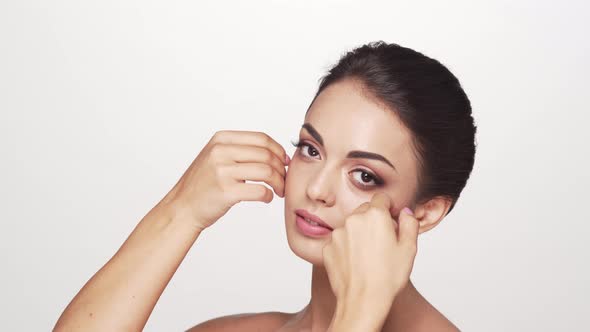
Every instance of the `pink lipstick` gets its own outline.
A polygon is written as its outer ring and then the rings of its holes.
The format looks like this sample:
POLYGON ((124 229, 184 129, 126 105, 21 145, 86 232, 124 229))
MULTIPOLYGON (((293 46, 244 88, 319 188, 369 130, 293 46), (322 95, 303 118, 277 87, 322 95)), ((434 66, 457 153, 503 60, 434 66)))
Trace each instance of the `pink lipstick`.
POLYGON ((310 213, 303 209, 298 209, 295 211, 296 215, 296 224, 299 231, 304 235, 311 237, 322 237, 327 235, 332 232, 333 228, 326 223, 320 218, 310 213))

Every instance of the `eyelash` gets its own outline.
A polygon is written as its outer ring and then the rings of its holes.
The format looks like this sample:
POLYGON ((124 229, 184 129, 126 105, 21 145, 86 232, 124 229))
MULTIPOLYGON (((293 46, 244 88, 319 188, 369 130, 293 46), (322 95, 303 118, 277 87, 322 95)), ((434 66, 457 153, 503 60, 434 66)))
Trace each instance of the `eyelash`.
MULTIPOLYGON (((352 172, 359 171, 368 174, 372 179, 375 183, 374 185, 368 185, 360 184, 360 186, 365 187, 363 188, 369 189, 381 187, 384 185, 384 181, 372 173, 367 171, 363 169, 356 169, 352 172)), ((291 141, 292 145, 301 151, 302 150, 301 148, 306 146, 312 148, 316 151, 318 150, 310 144, 297 140, 295 141, 291 141)))

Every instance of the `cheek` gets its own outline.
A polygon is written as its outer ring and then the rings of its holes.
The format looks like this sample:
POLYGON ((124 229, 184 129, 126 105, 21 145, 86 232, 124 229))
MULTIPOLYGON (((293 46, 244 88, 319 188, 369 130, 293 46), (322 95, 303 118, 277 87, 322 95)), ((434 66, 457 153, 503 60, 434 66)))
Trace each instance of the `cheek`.
POLYGON ((405 193, 397 193, 392 196, 391 193, 390 196, 392 197, 391 204, 390 212, 392 216, 393 217, 397 220, 402 209, 407 206, 410 206, 411 203, 408 197, 408 194, 404 192, 405 193))
POLYGON ((285 198, 288 198, 292 192, 297 191, 302 179, 301 176, 301 167, 298 167, 297 162, 292 159, 288 166, 286 171, 285 182, 285 198))
MULTIPOLYGON (((339 204, 341 203, 343 213, 347 216, 349 215, 363 203, 371 201, 373 196, 380 191, 374 191, 365 193, 355 190, 346 189, 341 191, 339 198, 339 204)), ((391 197, 390 206, 391 204, 390 213, 393 218, 397 218, 400 212, 409 202, 402 192, 393 191, 390 189, 385 192, 391 197)))
POLYGON ((366 198, 350 192, 345 192, 347 193, 342 193, 340 198, 339 203, 342 207, 342 212, 344 216, 348 216, 352 214, 352 212, 365 202, 370 201, 371 197, 366 198))

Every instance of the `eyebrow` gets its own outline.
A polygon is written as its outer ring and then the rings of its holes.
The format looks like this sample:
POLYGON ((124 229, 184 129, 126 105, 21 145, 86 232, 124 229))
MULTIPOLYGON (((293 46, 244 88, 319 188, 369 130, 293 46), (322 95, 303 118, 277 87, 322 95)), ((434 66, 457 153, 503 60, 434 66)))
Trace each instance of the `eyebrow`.
MULTIPOLYGON (((346 158, 356 158, 371 159, 380 161, 384 162, 393 168, 397 173, 397 170, 393 164, 389 160, 383 156, 379 154, 374 153, 365 151, 354 150, 347 153, 346 158)), ((302 126, 303 129, 306 129, 309 134, 324 148, 324 142, 322 137, 316 129, 309 123, 304 123, 302 126)))

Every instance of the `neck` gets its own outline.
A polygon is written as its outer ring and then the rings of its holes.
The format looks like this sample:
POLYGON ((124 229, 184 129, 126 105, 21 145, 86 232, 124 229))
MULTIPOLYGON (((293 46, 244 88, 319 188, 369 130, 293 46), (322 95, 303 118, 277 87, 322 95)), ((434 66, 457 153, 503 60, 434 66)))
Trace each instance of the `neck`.
MULTIPOLYGON (((336 298, 332 290, 327 273, 324 267, 314 265, 312 271, 311 298, 309 303, 300 314, 300 323, 306 327, 309 331, 326 331, 331 321, 335 311, 336 305, 336 298)), ((408 283, 398 294, 394 300, 384 326, 404 324, 400 320, 412 318, 408 314, 417 302, 421 296, 414 287, 410 280, 408 283)))
POLYGON ((332 290, 327 273, 324 267, 314 265, 312 271, 311 298, 308 308, 310 312, 311 331, 325 331, 329 326, 336 307, 336 298, 332 290))

